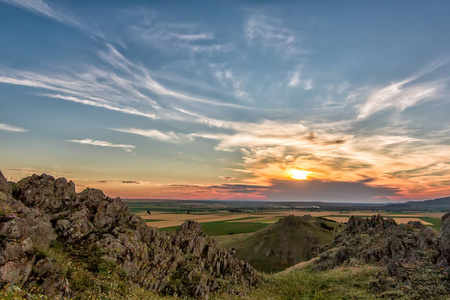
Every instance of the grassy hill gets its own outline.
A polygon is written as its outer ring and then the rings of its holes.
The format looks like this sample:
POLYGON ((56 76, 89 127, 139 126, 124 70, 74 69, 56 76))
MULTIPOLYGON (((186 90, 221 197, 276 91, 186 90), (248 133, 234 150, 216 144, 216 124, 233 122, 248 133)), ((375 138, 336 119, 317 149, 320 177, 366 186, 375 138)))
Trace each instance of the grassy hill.
POLYGON ((226 246, 230 248, 235 248, 237 257, 247 261, 259 271, 268 272, 275 272, 283 270, 302 261, 309 260, 317 255, 321 246, 325 245, 330 243, 341 229, 343 225, 320 218, 314 218, 310 216, 297 217, 293 216, 288 216, 254 233, 233 241, 229 242, 226 246))

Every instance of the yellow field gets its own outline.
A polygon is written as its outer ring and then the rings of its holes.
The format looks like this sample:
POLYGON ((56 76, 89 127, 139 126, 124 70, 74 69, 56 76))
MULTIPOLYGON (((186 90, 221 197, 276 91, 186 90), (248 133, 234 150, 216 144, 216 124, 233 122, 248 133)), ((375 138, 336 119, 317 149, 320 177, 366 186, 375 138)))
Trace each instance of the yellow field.
MULTIPOLYGON (((288 215, 302 216, 309 215, 316 217, 322 217, 342 223, 347 223, 349 215, 360 216, 369 216, 377 213, 371 212, 357 211, 351 212, 319 211, 284 210, 286 211, 243 212, 241 213, 232 213, 225 211, 220 211, 216 213, 208 214, 197 214, 193 213, 187 214, 177 214, 166 212, 153 212, 150 214, 143 212, 138 214, 145 220, 156 220, 151 222, 147 222, 148 226, 160 228, 178 226, 182 224, 187 220, 192 220, 200 223, 221 221, 249 223, 275 223, 278 219, 288 215), (243 220, 243 218, 249 218, 243 220)), ((442 217, 443 213, 419 213, 415 212, 410 214, 406 213, 398 214, 382 213, 383 217, 392 217, 397 223, 402 224, 412 221, 418 221, 425 225, 433 225, 430 223, 419 219, 419 217, 429 217, 438 218, 442 217)))
POLYGON ((178 226, 182 224, 188 220, 192 220, 200 223, 211 222, 232 220, 254 216, 247 213, 237 214, 232 213, 225 215, 221 213, 204 215, 188 214, 181 214, 159 213, 153 213, 150 215, 143 213, 139 215, 145 220, 159 220, 152 222, 147 222, 148 226, 160 228, 178 226))

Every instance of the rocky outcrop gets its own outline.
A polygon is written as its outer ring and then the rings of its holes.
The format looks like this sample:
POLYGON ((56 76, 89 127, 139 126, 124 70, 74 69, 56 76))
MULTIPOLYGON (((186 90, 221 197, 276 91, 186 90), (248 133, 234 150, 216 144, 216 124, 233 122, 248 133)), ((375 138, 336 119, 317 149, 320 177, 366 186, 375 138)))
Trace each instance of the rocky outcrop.
POLYGON ((387 266, 392 270, 394 265, 405 264, 414 264, 424 259, 424 252, 429 254, 434 252, 437 238, 437 231, 425 226, 419 222, 411 222, 399 225, 392 219, 382 217, 378 215, 365 219, 351 216, 347 224, 347 228, 327 247, 329 250, 322 253, 316 265, 320 269, 327 269, 336 267, 342 265, 368 263, 377 263, 387 266))
POLYGON ((450 266, 450 213, 446 213, 442 218, 442 227, 438 237, 437 246, 436 259, 436 263, 439 268, 446 268, 450 266))
POLYGON ((257 272, 248 264, 235 258, 226 250, 219 247, 216 242, 204 234, 199 224, 189 221, 182 225, 176 234, 168 234, 147 226, 141 218, 131 213, 128 208, 119 198, 113 199, 106 196, 99 190, 89 188, 78 194, 72 181, 68 182, 63 178, 56 179, 48 175, 36 175, 20 180, 11 190, 10 185, 0 172, 0 280, 18 285, 39 283, 46 293, 52 295, 71 296, 70 283, 62 276, 57 276, 58 268, 52 260, 39 254, 56 242, 62 244, 69 255, 97 257, 100 262, 112 263, 122 268, 128 278, 143 287, 163 293, 201 297, 207 297, 210 293, 220 290, 228 290, 232 293, 235 286, 254 286, 258 280, 257 272), (30 277, 32 268, 39 271, 30 277))
POLYGON ((438 234, 434 229, 425 226, 419 222, 410 222, 406 224, 396 224, 394 220, 388 218, 384 219, 379 215, 366 219, 350 217, 347 228, 338 235, 331 245, 329 245, 314 264, 316 269, 322 270, 345 266, 355 266, 372 265, 380 267, 381 272, 373 284, 373 291, 381 298, 391 298, 398 297, 394 294, 390 294, 389 289, 401 289, 407 291, 409 299, 441 299, 442 295, 449 295, 450 287, 447 264, 449 258, 448 254, 449 240, 448 230, 450 229, 450 222, 444 217, 443 230, 438 234))

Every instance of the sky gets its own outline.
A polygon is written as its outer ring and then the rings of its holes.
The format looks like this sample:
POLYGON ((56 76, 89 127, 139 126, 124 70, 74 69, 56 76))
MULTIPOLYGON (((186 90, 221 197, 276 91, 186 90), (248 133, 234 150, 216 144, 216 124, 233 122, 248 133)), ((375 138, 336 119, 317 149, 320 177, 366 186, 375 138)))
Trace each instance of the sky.
POLYGON ((40 172, 74 180, 79 192, 87 187, 101 188, 108 196, 135 199, 205 199, 364 202, 389 202, 437 198, 450 195, 450 17, 449 1, 174 1, 0 0, 0 169, 11 181, 40 172))

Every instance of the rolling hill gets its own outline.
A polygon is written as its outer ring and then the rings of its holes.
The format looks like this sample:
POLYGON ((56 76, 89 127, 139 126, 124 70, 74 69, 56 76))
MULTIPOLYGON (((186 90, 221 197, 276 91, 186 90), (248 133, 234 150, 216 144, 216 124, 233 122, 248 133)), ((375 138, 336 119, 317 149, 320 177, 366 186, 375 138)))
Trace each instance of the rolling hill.
POLYGON ((226 246, 236 249, 236 257, 247 261, 259 271, 269 272, 277 272, 285 269, 300 262, 309 260, 317 255, 321 247, 331 242, 342 228, 341 224, 321 218, 314 218, 310 216, 297 217, 295 216, 287 216, 277 222, 243 238, 235 240, 226 246))

